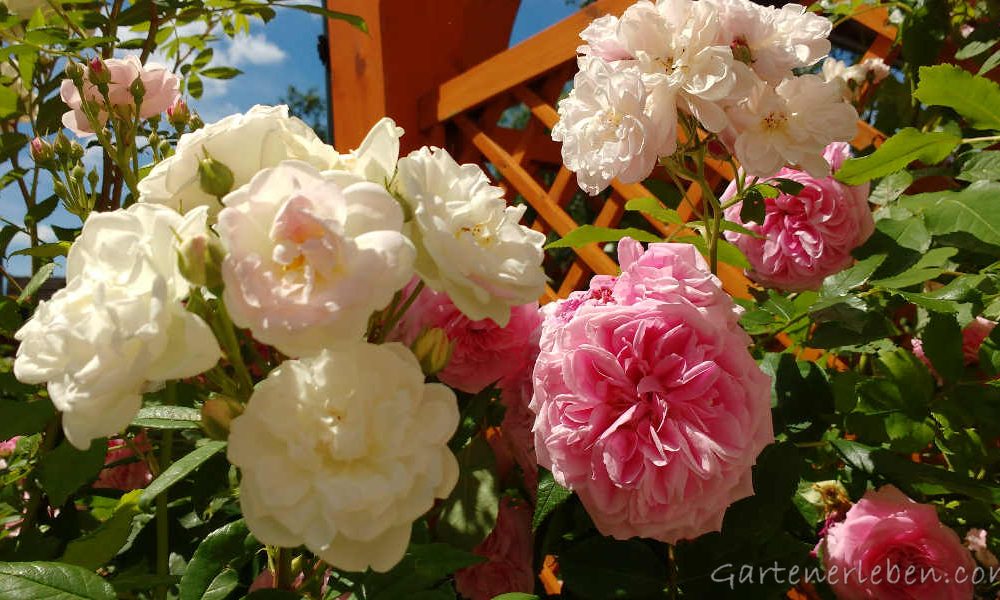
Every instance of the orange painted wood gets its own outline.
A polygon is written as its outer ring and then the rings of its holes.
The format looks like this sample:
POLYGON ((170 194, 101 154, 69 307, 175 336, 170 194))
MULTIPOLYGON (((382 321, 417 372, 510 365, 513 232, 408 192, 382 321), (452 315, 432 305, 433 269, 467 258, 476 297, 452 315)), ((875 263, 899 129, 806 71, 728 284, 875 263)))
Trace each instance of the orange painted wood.
POLYGON ((444 129, 438 127, 420 128, 415 98, 436 94, 439 85, 507 48, 520 0, 438 0, 416 3, 411 0, 325 0, 329 9, 359 15, 365 19, 370 34, 361 32, 342 21, 329 21, 329 50, 335 146, 342 151, 356 147, 373 124, 384 115, 391 117, 408 132, 401 141, 404 152, 425 144, 445 145, 444 129))
MULTIPOLYGON (((496 95, 548 72, 568 61, 576 60, 576 48, 580 43, 579 34, 593 19, 608 14, 620 15, 635 0, 598 0, 542 32, 442 83, 435 93, 427 95, 419 99, 420 123, 422 127, 430 127, 478 105, 496 95)), ((487 2, 481 0, 481 5, 488 6, 493 0, 487 2)))

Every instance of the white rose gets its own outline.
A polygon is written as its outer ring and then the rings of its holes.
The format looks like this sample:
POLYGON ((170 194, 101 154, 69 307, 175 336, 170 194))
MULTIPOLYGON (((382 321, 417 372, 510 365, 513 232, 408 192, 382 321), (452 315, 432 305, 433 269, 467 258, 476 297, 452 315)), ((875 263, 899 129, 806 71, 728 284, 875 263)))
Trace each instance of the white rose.
POLYGON ((345 179, 340 172, 320 172, 301 161, 285 161, 256 175, 249 183, 224 197, 225 208, 219 213, 217 229, 228 254, 223 263, 224 301, 236 325, 249 328, 255 337, 293 357, 315 353, 335 342, 360 338, 364 334, 371 313, 386 306, 413 275, 414 247, 402 233, 403 213, 399 204, 381 185, 365 182, 337 184, 345 179))
POLYGON ((339 155, 337 163, 329 168, 349 172, 361 179, 387 186, 394 176, 399 155, 400 147, 399 141, 405 131, 396 125, 392 119, 385 117, 376 123, 369 132, 358 148, 346 154, 339 155))
POLYGON ((792 75, 792 70, 811 66, 827 55, 831 47, 828 38, 833 25, 829 19, 806 11, 800 4, 789 4, 780 9, 756 4, 748 0, 704 0, 717 10, 721 24, 718 41, 731 47, 735 58, 751 66, 758 75, 774 85, 792 75))
POLYGON ((186 212, 198 206, 208 206, 211 214, 215 215, 221 208, 216 198, 202 190, 198 171, 199 161, 205 158, 205 152, 231 170, 234 178, 234 189, 249 182, 251 178, 263 169, 275 166, 283 160, 296 159, 305 161, 319 169, 332 168, 340 163, 340 156, 333 148, 326 144, 302 121, 289 116, 287 106, 264 106, 256 105, 245 114, 235 114, 180 137, 175 154, 157 164, 139 184, 140 201, 167 205, 181 212, 186 212))
POLYGON ((444 149, 424 147, 399 160, 397 174, 399 191, 412 210, 414 216, 407 229, 417 249, 416 271, 430 288, 447 294, 458 308, 472 320, 490 319, 504 327, 509 320, 511 307, 535 301, 544 291, 545 277, 542 267, 544 235, 519 224, 526 206, 507 207, 501 189, 492 185, 480 167, 473 164, 459 165, 444 149))
POLYGON ((92 439, 116 434, 129 424, 140 407, 142 393, 166 380, 193 376, 211 368, 222 354, 210 329, 199 317, 185 310, 180 301, 188 292, 187 284, 176 271, 176 237, 204 225, 204 210, 184 218, 166 207, 135 205, 129 209, 91 215, 67 259, 67 286, 46 302, 42 302, 31 319, 14 336, 20 343, 13 369, 18 379, 27 383, 47 383, 52 402, 63 414, 63 427, 70 443, 84 450, 92 439))
POLYGON ((747 98, 728 111, 735 134, 734 153, 747 173, 761 177, 769 177, 786 165, 797 166, 816 177, 829 176, 830 168, 822 154, 827 145, 835 141, 849 141, 855 134, 858 115, 853 106, 843 100, 839 85, 825 81, 817 75, 808 74, 786 79, 775 88, 761 82, 747 98))
POLYGON ((415 356, 400 343, 377 345, 359 342, 337 350, 326 350, 312 358, 286 361, 257 386, 245 412, 233 421, 228 446, 228 459, 242 470, 240 501, 249 528, 262 543, 291 547, 303 544, 335 568, 351 571, 387 571, 402 559, 409 541, 412 522, 431 508, 435 498, 447 497, 458 479, 458 465, 447 444, 459 421, 455 394, 443 384, 427 384, 415 356))
POLYGON ((645 179, 655 167, 659 156, 671 154, 676 148, 676 100, 666 87, 660 89, 668 92, 656 105, 658 115, 665 115, 662 122, 656 122, 647 111, 648 96, 640 71, 634 66, 613 66, 592 55, 579 57, 580 70, 575 74, 573 91, 558 104, 559 120, 552 130, 552 139, 562 143, 561 152, 564 164, 577 175, 579 186, 591 195, 595 195, 605 188, 616 178, 626 183, 634 183, 645 179))

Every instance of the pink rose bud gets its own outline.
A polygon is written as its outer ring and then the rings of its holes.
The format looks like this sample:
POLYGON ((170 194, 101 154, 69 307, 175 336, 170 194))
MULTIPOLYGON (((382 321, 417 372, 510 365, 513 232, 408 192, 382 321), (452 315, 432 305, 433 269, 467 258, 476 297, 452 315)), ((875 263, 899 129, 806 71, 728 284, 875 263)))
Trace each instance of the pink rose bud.
POLYGON ((30 150, 32 158, 37 164, 43 165, 52 161, 55 153, 51 144, 44 140, 36 136, 30 143, 30 150))
POLYGON ((976 563, 955 532, 941 523, 933 506, 915 502, 892 485, 887 485, 876 491, 870 491, 848 511, 844 520, 830 526, 821 545, 827 579, 837 597, 844 599, 910 600, 915 598, 941 600, 972 600, 974 591, 973 576, 976 563))
POLYGON ((173 104, 169 106, 166 110, 168 121, 177 129, 182 129, 191 120, 191 114, 187 104, 182 98, 178 97, 173 104))
POLYGON ((111 80, 111 75, 105 62, 99 57, 95 57, 88 63, 88 72, 87 77, 90 82, 96 85, 108 84, 111 80))

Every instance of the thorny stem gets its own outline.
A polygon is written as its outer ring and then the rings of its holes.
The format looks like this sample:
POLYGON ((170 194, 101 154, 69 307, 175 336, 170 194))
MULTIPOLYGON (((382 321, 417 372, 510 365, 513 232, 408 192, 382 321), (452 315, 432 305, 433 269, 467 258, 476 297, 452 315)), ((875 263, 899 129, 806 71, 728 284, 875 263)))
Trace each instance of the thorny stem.
POLYGON ((292 576, 292 548, 277 547, 275 550, 274 571, 274 577, 275 587, 280 590, 292 590, 293 579, 292 576))

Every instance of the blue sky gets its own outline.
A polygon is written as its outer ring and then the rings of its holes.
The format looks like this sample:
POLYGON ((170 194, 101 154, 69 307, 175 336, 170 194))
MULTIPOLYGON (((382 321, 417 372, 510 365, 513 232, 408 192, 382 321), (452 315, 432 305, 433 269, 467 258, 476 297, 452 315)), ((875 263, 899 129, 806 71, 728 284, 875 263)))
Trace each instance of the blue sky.
MULTIPOLYGON (((302 90, 313 88, 325 95, 325 72, 316 48, 317 38, 323 31, 322 17, 284 8, 268 25, 254 24, 249 35, 232 40, 224 39, 216 43, 215 63, 236 66, 245 72, 233 80, 223 81, 205 80, 205 95, 192 103, 206 122, 212 122, 232 113, 245 111, 255 104, 275 104, 284 94, 290 84, 302 90)), ((515 44, 557 22, 576 11, 564 0, 522 0, 510 43, 515 44)), ((0 217, 16 223, 22 222, 25 208, 14 185, 0 191, 0 217)), ((47 220, 47 224, 68 227, 80 226, 78 219, 60 208, 47 220)), ((4 261, 5 266, 12 274, 23 275, 29 270, 29 258, 21 256, 4 261)), ((39 197, 44 198, 52 191, 49 173, 42 173, 39 197)), ((54 235, 45 224, 39 229, 43 241, 55 241, 54 235)), ((27 244, 26 238, 21 236, 13 241, 8 251, 24 248, 27 244)), ((22 163, 30 163, 30 158, 22 152, 22 163)))

